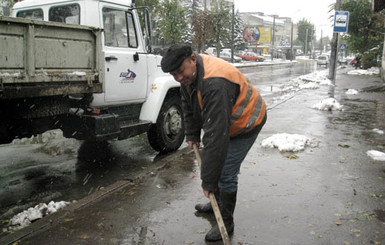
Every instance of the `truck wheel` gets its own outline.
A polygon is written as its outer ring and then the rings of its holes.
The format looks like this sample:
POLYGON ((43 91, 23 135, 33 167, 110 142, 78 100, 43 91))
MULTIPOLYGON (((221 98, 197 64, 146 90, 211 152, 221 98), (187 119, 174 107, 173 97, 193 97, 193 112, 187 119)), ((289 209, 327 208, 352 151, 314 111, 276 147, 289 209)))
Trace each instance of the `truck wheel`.
POLYGON ((169 152, 174 151, 178 149, 182 143, 184 139, 184 128, 183 113, 181 107, 181 101, 179 96, 174 95, 166 99, 166 100, 162 106, 156 123, 152 125, 147 133, 148 140, 152 148, 157 151, 164 152, 169 152))

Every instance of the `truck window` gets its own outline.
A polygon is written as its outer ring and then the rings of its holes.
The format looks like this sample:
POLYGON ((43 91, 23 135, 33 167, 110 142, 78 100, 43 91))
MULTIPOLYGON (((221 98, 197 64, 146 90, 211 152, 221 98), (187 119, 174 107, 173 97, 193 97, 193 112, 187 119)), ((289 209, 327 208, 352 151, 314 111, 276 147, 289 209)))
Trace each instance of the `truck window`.
POLYGON ((137 43, 136 31, 134 25, 133 17, 131 13, 127 13, 127 16, 125 11, 107 8, 103 8, 103 23, 105 38, 105 46, 128 48, 127 47, 135 48, 138 46, 137 43))
POLYGON ((17 17, 24 18, 32 19, 37 20, 43 20, 43 10, 41 9, 29 9, 31 10, 26 10, 18 11, 16 15, 17 17))
POLYGON ((80 6, 77 4, 73 4, 69 5, 55 6, 49 9, 49 21, 59 22, 63 23, 74 24, 80 24, 80 6))

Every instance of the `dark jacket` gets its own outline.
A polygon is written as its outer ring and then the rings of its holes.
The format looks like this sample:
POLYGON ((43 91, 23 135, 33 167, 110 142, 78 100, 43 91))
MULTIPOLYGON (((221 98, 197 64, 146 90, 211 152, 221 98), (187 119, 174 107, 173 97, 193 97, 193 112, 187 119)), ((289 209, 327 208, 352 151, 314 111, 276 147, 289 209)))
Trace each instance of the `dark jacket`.
MULTIPOLYGON (((210 191, 214 191, 216 189, 227 154, 227 149, 231 138, 229 133, 232 122, 232 111, 235 104, 240 93, 240 85, 221 76, 205 77, 205 69, 201 55, 196 54, 197 58, 197 78, 195 82, 188 86, 181 85, 182 101, 182 107, 184 112, 185 132, 187 141, 191 141, 200 142, 200 133, 202 128, 204 134, 202 140, 204 147, 202 151, 202 157, 201 176, 203 189, 210 191), (198 89, 200 91, 203 104, 202 110, 199 102, 197 94, 198 89)), ((236 136, 237 137, 245 137, 253 133, 253 130, 236 136)), ((218 61, 219 66, 222 61, 218 61)))

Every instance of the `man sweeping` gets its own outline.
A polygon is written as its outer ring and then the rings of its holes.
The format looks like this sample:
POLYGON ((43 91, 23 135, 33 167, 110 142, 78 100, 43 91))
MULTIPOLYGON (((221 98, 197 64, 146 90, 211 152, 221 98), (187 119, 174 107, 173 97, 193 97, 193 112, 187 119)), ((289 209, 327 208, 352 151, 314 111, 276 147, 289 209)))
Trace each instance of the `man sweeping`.
MULTIPOLYGON (((194 53, 188 44, 177 44, 170 47, 165 53, 161 62, 162 71, 172 74, 175 80, 181 83, 182 105, 184 116, 186 140, 191 149, 193 145, 199 146, 201 139, 200 135, 202 128, 204 133, 202 140, 203 144, 201 174, 203 193, 207 198, 210 192, 214 193, 218 202, 225 226, 228 234, 232 234, 234 230, 233 214, 235 209, 238 186, 238 176, 241 164, 253 144, 266 121, 266 104, 256 88, 250 84, 245 76, 231 64, 221 59, 215 57, 194 53)), ((206 235, 205 240, 210 241, 222 240, 219 228, 216 224, 206 235)), ((211 203, 197 204, 195 208, 200 212, 212 212, 211 203)))

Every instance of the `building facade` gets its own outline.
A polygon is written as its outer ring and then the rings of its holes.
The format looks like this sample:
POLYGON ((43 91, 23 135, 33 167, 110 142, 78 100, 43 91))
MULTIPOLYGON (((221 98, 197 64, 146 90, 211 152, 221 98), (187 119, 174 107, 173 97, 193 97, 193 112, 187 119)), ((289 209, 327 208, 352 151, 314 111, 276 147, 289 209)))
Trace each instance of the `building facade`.
POLYGON ((280 17, 276 15, 264 15, 264 13, 258 12, 247 12, 243 13, 240 13, 245 26, 244 35, 244 41, 247 42, 248 49, 263 55, 270 54, 276 57, 290 58, 292 51, 292 44, 293 40, 297 39, 297 25, 293 23, 292 19, 288 17, 280 17))

